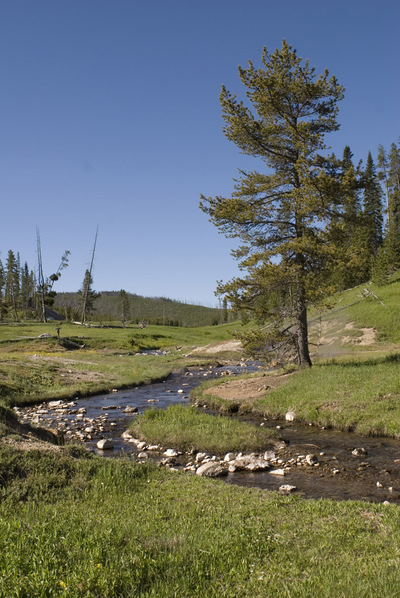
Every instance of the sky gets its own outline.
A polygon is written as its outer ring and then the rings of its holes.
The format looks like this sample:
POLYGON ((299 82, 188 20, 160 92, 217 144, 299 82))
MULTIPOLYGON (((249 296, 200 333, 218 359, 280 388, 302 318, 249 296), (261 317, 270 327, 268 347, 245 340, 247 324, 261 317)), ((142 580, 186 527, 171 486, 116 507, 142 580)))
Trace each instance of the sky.
POLYGON ((93 288, 98 291, 123 289, 143 296, 161 296, 214 307, 218 301, 214 294, 218 280, 228 281, 239 272, 230 252, 235 242, 222 236, 199 208, 200 194, 229 196, 239 168, 261 170, 262 162, 244 155, 224 137, 219 96, 222 83, 242 100, 246 91, 238 77, 238 66, 259 65, 264 45, 271 54, 286 39, 320 74, 326 67, 347 90, 339 108, 340 130, 326 137, 326 142, 339 156, 348 144, 356 161, 366 159, 369 150, 375 158, 379 143, 388 149, 399 137, 400 3, 396 0, 284 0, 0 0, 0 67, 2 90, 0 97, 0 219, 0 259, 5 263, 10 248, 32 269, 37 267, 36 232, 39 228, 45 277, 55 272, 66 249, 71 252, 69 265, 53 288, 57 291, 76 291, 81 287, 85 271, 89 267, 97 226, 98 234, 93 274, 93 288))

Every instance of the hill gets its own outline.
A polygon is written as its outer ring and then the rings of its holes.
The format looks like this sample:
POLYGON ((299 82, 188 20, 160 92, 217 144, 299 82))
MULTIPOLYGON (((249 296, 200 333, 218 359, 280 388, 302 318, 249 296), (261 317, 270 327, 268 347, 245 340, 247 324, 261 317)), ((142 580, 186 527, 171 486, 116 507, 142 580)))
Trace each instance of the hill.
MULTIPOLYGON (((102 291, 94 303, 94 311, 89 315, 90 320, 105 322, 126 320, 136 325, 144 321, 148 324, 174 326, 193 327, 215 325, 223 323, 224 315, 221 309, 190 304, 163 297, 145 297, 130 293, 126 293, 126 302, 123 309, 120 292, 114 291, 102 291)), ((80 314, 78 298, 78 293, 65 292, 59 293, 55 296, 54 308, 70 320, 76 320, 80 318, 80 314)))

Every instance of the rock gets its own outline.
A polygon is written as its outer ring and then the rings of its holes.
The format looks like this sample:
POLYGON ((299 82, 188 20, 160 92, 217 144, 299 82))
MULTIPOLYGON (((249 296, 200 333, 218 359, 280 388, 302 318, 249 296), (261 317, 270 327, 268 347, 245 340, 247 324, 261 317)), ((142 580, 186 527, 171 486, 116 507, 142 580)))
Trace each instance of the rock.
POLYGON ((235 458, 237 456, 233 453, 227 453, 224 458, 224 462, 233 461, 235 458))
POLYGON ((383 484, 382 483, 378 481, 377 483, 376 481, 376 486, 379 488, 383 488, 383 484))
POLYGON ((102 439, 97 442, 97 445, 96 445, 99 450, 106 450, 113 449, 114 447, 113 441, 110 439, 102 439))
POLYGON ((279 486, 279 491, 286 493, 290 493, 297 489, 297 487, 292 485, 286 484, 279 486))
POLYGON ((121 436, 122 439, 128 440, 133 438, 129 431, 127 430, 123 432, 121 436))
POLYGON ((316 465, 318 462, 318 458, 313 454, 307 454, 305 458, 306 463, 311 466, 314 465, 316 465))
POLYGON ((144 451, 143 451, 138 454, 138 458, 143 459, 148 459, 148 454, 144 451))
POLYGON ((56 401, 51 401, 47 404, 50 409, 54 409, 60 406, 64 403, 62 400, 54 400, 56 401))
POLYGON ((285 474, 285 470, 283 469, 274 469, 276 470, 271 470, 269 473, 273 475, 284 476, 285 474))
POLYGON ((104 410, 113 410, 120 409, 120 407, 116 405, 111 405, 107 406, 102 406, 101 409, 104 410))
POLYGON ((168 450, 164 451, 163 455, 167 457, 175 457, 179 455, 180 453, 173 449, 166 449, 168 450))
POLYGON ((146 442, 144 441, 140 441, 137 445, 138 450, 143 450, 146 446, 146 442))
POLYGON ((225 475, 228 473, 225 467, 219 463, 212 461, 202 464, 196 471, 196 475, 202 476, 213 477, 219 477, 225 475))
POLYGON ((183 389, 179 389, 177 392, 180 394, 184 393, 184 390, 183 389))
POLYGON ((365 448, 361 447, 357 447, 352 451, 352 455, 357 456, 358 456, 362 457, 367 455, 367 451, 365 448))
POLYGON ((149 445, 147 448, 148 451, 159 451, 161 447, 159 446, 161 445, 149 445))
POLYGON ((138 409, 139 408, 128 405, 123 409, 122 413, 137 413, 138 411, 138 409))
POLYGON ((285 414, 285 420, 290 422, 295 420, 295 415, 294 411, 290 410, 285 414))
POLYGON ((269 469, 270 466, 268 462, 261 458, 253 455, 246 455, 235 459, 232 464, 236 469, 245 469, 251 471, 255 471, 269 469))
POLYGON ((207 454, 205 453, 199 452, 198 454, 197 452, 196 458, 196 462, 199 462, 204 460, 207 456, 207 454))
POLYGON ((263 458, 268 461, 268 460, 275 459, 276 457, 275 452, 273 451, 266 451, 264 454, 263 458))

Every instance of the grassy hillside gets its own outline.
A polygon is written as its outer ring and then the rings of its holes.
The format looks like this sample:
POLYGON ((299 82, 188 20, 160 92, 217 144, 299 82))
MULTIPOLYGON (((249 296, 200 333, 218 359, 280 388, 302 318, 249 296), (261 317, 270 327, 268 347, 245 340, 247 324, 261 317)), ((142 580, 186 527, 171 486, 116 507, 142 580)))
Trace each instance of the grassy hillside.
MULTIPOLYGON (((223 322, 223 310, 180 302, 163 297, 153 298, 127 293, 128 306, 126 319, 132 323, 137 324, 145 320, 148 324, 189 327, 215 325, 223 322)), ((94 304, 95 309, 89 317, 91 320, 104 322, 117 321, 121 319, 121 305, 119 292, 109 291, 103 291, 94 304)), ((58 293, 55 299, 54 308, 71 320, 75 320, 80 318, 76 293, 58 293)))
MULTIPOLYGON (((320 314, 310 313, 310 339, 314 364, 312 368, 281 376, 277 385, 275 372, 263 382, 270 387, 263 397, 256 396, 252 399, 242 399, 227 390, 232 383, 209 382, 193 393, 193 399, 228 412, 232 404, 232 396, 242 410, 250 410, 268 418, 284 418, 287 411, 292 411, 296 419, 313 425, 351 431, 367 435, 383 435, 400 437, 400 281, 397 277, 389 284, 383 287, 364 285, 340 294, 332 299, 333 308, 320 314), (220 386, 226 388, 222 393, 220 386)), ((255 380, 255 387, 261 383, 255 380)))

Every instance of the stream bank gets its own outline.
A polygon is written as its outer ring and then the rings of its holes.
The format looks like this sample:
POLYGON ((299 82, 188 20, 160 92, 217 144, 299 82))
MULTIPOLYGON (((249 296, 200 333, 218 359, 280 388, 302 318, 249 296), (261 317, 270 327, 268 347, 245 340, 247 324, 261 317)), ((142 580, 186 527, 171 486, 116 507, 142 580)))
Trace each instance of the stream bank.
MULTIPOLYGON (((329 498, 337 500, 360 500, 400 504, 400 445, 397 440, 386 438, 366 438, 338 431, 326 430, 296 422, 276 421, 263 421, 247 415, 237 416, 254 424, 278 428, 281 441, 275 446, 275 454, 265 471, 245 471, 237 469, 224 475, 225 482, 243 486, 277 490, 284 485, 293 487, 296 493, 307 498, 329 498)), ((188 403, 189 392, 204 380, 224 375, 258 371, 258 365, 242 362, 240 365, 217 368, 190 369, 180 374, 173 374, 163 382, 67 402, 59 401, 16 410, 20 418, 24 421, 55 429, 64 434, 67 439, 78 439, 90 450, 110 457, 125 454, 137 458, 140 453, 158 462, 165 458, 160 450, 149 451, 145 445, 140 448, 128 438, 120 437, 136 414, 153 407, 164 408, 177 403, 188 403), (108 438, 113 448, 109 450, 99 451, 96 444, 100 438, 108 438)), ((190 469, 189 464, 193 464, 193 455, 179 455, 169 459, 165 465, 175 469, 190 469)))

